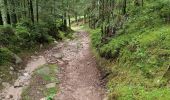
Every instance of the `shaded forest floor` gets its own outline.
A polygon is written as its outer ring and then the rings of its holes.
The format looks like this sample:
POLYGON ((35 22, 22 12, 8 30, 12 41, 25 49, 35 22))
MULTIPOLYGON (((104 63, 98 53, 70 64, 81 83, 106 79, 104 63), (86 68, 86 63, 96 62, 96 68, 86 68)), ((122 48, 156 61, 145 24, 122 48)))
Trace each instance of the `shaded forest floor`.
POLYGON ((55 98, 55 100, 103 100, 104 96, 104 88, 102 87, 101 80, 100 81, 101 77, 99 70, 98 71, 97 66, 95 58, 92 54, 90 48, 90 40, 88 35, 87 32, 81 30, 75 33, 76 38, 73 40, 68 40, 64 42, 60 43, 58 43, 51 49, 47 50, 44 52, 39 56, 32 56, 32 58, 28 63, 26 69, 24 70, 22 75, 18 78, 13 86, 10 86, 1 93, 1 99, 4 100, 21 100, 19 99, 26 100, 43 100, 53 98, 55 98))

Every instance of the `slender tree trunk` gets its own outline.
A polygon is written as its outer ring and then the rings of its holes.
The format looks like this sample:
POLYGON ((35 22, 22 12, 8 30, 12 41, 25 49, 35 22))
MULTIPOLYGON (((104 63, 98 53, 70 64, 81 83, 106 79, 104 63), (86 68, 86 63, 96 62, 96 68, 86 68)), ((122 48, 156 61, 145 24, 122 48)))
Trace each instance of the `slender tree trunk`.
POLYGON ((66 19, 67 15, 65 11, 64 16, 64 22, 63 22, 65 29, 67 26, 67 17, 66 19))
POLYGON ((142 0, 142 7, 144 4, 144 0, 142 0))
POLYGON ((78 17, 76 12, 75 16, 75 20, 78 26, 78 17))
POLYGON ((140 6, 139 0, 135 0, 134 3, 135 6, 140 6))
POLYGON ((68 16, 69 27, 71 27, 71 19, 69 13, 68 16))
POLYGON ((11 23, 12 26, 16 24, 17 23, 17 19, 16 16, 17 18, 16 13, 15 8, 16 10, 14 0, 9 0, 11 1, 8 1, 9 6, 10 4, 9 10, 11 11, 9 11, 11 23))
POLYGON ((0 2, 1 14, 4 27, 5 26, 7 26, 7 8, 6 8, 4 0, 0 0, 0 2))
POLYGON ((10 4, 9 0, 4 0, 7 11, 7 23, 10 24, 11 24, 11 22, 10 11, 11 9, 10 8, 10 4))
POLYGON ((29 0, 29 5, 30 7, 29 8, 30 14, 31 16, 30 15, 32 23, 34 23, 34 18, 33 5, 32 0, 29 0))
POLYGON ((39 1, 37 0, 36 1, 36 19, 38 24, 39 20, 39 11, 38 13, 39 8, 38 5, 39 1))
POLYGON ((26 2, 27 1, 23 0, 22 7, 23 5, 23 11, 22 15, 25 20, 27 17, 27 11, 26 2))
POLYGON ((124 0, 123 5, 123 15, 127 14, 126 13, 126 9, 127 3, 126 5, 127 1, 128 0, 124 0))
POLYGON ((84 25, 86 22, 86 14, 84 14, 84 25))
POLYGON ((0 12, 0 25, 3 25, 2 15, 1 14, 1 10, 0 12))

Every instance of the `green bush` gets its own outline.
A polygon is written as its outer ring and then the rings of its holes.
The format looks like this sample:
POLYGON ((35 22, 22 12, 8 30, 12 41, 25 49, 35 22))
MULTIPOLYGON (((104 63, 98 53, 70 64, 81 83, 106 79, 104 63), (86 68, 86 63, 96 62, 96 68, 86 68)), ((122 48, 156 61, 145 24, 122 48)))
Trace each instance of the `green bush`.
POLYGON ((49 31, 50 29, 46 26, 50 26, 42 23, 33 25, 30 25, 28 22, 28 25, 25 21, 25 23, 21 23, 16 26, 16 34, 18 38, 19 36, 19 40, 22 42, 20 43, 22 48, 29 48, 33 46, 33 45, 37 45, 42 44, 50 43, 55 40, 53 38, 50 34, 49 31))
POLYGON ((0 48, 0 65, 6 64, 13 61, 12 54, 13 53, 6 48, 0 48))

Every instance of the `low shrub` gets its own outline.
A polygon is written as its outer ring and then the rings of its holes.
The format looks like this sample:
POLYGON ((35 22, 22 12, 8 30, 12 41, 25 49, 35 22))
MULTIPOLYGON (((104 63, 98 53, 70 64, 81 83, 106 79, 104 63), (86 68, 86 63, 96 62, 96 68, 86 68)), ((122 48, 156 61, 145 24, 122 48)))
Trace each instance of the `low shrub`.
POLYGON ((10 51, 6 48, 0 48, 0 65, 6 64, 13 61, 12 52, 10 51))

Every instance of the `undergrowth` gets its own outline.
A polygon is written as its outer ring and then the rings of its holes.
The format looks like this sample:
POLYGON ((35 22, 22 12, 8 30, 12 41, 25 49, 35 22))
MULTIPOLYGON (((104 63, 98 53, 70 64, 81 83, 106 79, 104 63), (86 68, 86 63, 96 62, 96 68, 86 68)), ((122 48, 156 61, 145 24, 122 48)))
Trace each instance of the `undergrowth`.
POLYGON ((37 24, 31 24, 31 23, 27 21, 23 21, 20 23, 16 23, 18 24, 14 27, 10 26, 0 26, 0 75, 1 73, 0 80, 0 89, 4 88, 3 87, 2 83, 5 82, 10 82, 10 84, 12 80, 15 80, 17 72, 20 70, 25 68, 25 58, 28 59, 30 55, 36 53, 36 51, 42 50, 43 49, 47 47, 51 44, 52 44, 56 41, 61 41, 66 39, 70 39, 74 38, 72 36, 73 31, 69 28, 66 28, 64 31, 61 24, 53 22, 53 23, 48 21, 44 22, 41 22, 37 24), (16 55, 24 61, 19 63, 16 63, 17 58, 13 55, 16 55), (11 70, 10 67, 13 67, 14 70, 11 70))
POLYGON ((129 7, 129 13, 128 20, 125 21, 123 27, 117 31, 115 35, 105 42, 102 43, 103 35, 100 29, 94 29, 96 30, 88 29, 90 33, 92 45, 93 49, 94 48, 100 63, 105 59, 106 63, 101 64, 101 68, 106 69, 109 73, 107 87, 109 100, 170 100, 170 90, 169 85, 170 77, 169 73, 170 61, 170 25, 162 15, 170 14, 168 5, 170 2, 166 0, 163 2, 159 0, 148 4, 141 8, 141 7, 134 9, 129 7))

